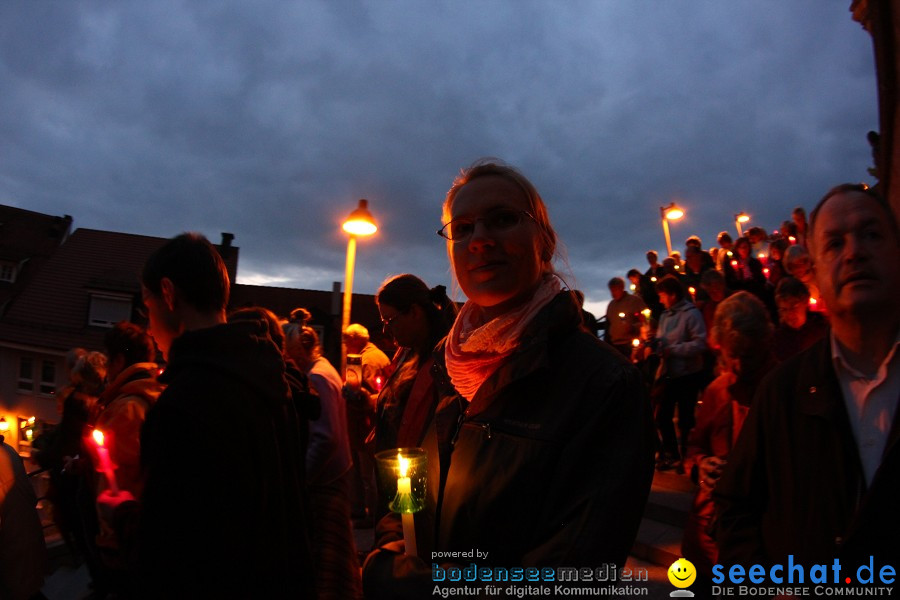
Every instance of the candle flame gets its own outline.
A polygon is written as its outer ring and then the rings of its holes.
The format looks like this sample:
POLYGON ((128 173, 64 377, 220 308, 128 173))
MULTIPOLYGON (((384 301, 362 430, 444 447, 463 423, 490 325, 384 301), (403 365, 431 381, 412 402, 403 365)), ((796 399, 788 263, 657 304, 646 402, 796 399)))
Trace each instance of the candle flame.
POLYGON ((732 260, 731 262, 731 266, 733 267, 737 267, 738 266, 738 262, 736 260, 732 260))
POLYGON ((409 468, 409 463, 410 463, 409 459, 402 457, 402 453, 398 452, 398 456, 399 468, 398 466, 399 474, 400 478, 407 477, 407 473, 409 468))
POLYGON ((104 435, 100 429, 94 429, 92 435, 94 440, 98 446, 104 446, 104 435))
POLYGON ((638 338, 634 338, 632 342, 633 347, 635 347, 636 348, 640 346, 640 341, 638 338))
POLYGON ((626 316, 624 312, 621 312, 617 315, 621 318, 625 318, 625 316, 626 316))
POLYGON ((650 278, 651 282, 656 282, 657 280, 658 279, 654 276, 650 278))
POLYGON ((693 287, 689 287, 688 290, 691 295, 693 295, 696 293, 696 289, 693 287))
POLYGON ((648 318, 649 318, 651 314, 651 310, 648 308, 641 311, 644 316, 648 318))
POLYGON ((810 305, 816 305, 817 303, 817 299, 813 297, 810 297, 809 302, 810 305))

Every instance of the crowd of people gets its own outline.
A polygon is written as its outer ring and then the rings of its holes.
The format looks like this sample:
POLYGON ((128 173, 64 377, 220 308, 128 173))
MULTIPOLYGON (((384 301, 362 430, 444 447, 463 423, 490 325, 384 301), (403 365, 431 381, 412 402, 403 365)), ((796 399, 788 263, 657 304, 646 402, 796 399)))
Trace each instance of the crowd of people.
POLYGON ((897 548, 874 523, 887 523, 894 540, 898 532, 896 518, 871 512, 900 485, 889 442, 900 433, 895 417, 900 390, 900 361, 895 354, 898 338, 898 279, 896 218, 885 202, 867 186, 846 184, 829 191, 816 207, 811 225, 799 206, 771 237, 756 226, 735 241, 726 231, 717 236, 718 247, 704 250, 698 236, 687 239, 683 261, 677 252, 659 264, 656 252, 647 252, 648 271, 629 270, 630 295, 620 277, 609 281, 611 300, 606 311, 606 340, 641 368, 650 388, 659 441, 656 468, 690 476, 698 487, 681 549, 697 568, 700 598, 709 596, 711 568, 726 556, 733 562, 771 562, 790 553, 809 562, 844 552, 848 536, 854 536, 853 552, 861 557, 864 551, 896 563, 897 548), (801 506, 837 496, 838 500, 800 519, 801 506), (826 426, 804 421, 799 415, 822 415, 833 421, 826 426), (797 369, 805 382, 816 383, 806 389, 797 388, 797 369), (835 473, 818 471, 828 464, 840 465, 835 473), (754 433, 738 436, 747 422, 754 433), (876 344, 865 339, 868 334, 879 338, 876 344))
POLYGON ((792 220, 784 221, 780 229, 769 235, 760 227, 753 227, 735 240, 725 230, 717 235, 717 247, 704 249, 700 238, 694 234, 685 241, 684 260, 677 251, 660 263, 657 252, 650 250, 646 256, 650 267, 644 272, 634 269, 628 270, 629 292, 623 279, 617 276, 608 282, 611 299, 607 306, 604 325, 604 339, 639 366, 651 387, 656 423, 661 443, 657 464, 659 470, 673 469, 684 475, 690 434, 695 422, 695 411, 703 391, 723 369, 721 342, 714 338, 714 321, 720 304, 736 292, 745 292, 761 302, 775 331, 771 344, 762 337, 757 340, 758 355, 773 353, 779 363, 801 352, 825 336, 827 332, 827 305, 813 279, 807 241, 808 224, 805 209, 798 207, 792 211, 792 220))
MULTIPOLYGON (((578 296, 555 266, 557 239, 544 199, 522 173, 496 161, 479 161, 459 174, 444 200, 442 229, 452 271, 467 300, 462 307, 411 273, 387 278, 375 296, 384 331, 399 347, 391 359, 371 343, 367 329, 355 323, 344 332, 348 368, 342 376, 324 356, 305 308, 280 317, 259 306, 227 313, 230 283, 222 258, 204 237, 190 233, 174 237, 149 258, 140 277, 148 328, 121 322, 107 334, 105 352, 72 352, 71 384, 60 392, 60 425, 38 444, 37 461, 51 472, 55 517, 68 542, 88 565, 96 598, 430 598, 436 570, 462 566, 449 557, 477 549, 491 567, 622 567, 636 537, 655 468, 690 475, 699 487, 682 547, 704 583, 716 562, 772 563, 787 557, 805 565, 838 555, 898 566, 900 519, 891 503, 900 497, 900 427, 894 423, 900 386, 899 240, 896 218, 880 197, 862 186, 841 186, 827 193, 807 221, 799 208, 774 238, 755 228, 736 240, 723 232, 710 252, 694 236, 687 241, 684 257, 649 254, 647 272, 611 280, 605 344, 592 332, 578 296), (427 457, 424 509, 415 516, 416 551, 407 546, 401 517, 388 509, 393 492, 374 476, 376 452, 421 447, 427 457), (376 525, 376 542, 361 566, 351 533, 353 525, 376 525)), ((25 585, 12 598, 40 594, 25 585)))

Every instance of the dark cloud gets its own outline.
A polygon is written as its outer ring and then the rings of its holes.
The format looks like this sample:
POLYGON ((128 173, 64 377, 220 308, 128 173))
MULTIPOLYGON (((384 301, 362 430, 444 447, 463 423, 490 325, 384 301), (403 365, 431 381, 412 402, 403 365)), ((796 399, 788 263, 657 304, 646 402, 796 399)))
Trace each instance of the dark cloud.
POLYGON ((733 230, 732 215, 743 209, 771 230, 798 204, 809 207, 835 181, 864 180, 872 158, 864 134, 878 125, 871 41, 842 5, 814 0, 668 3, 509 1, 436 3, 398 0, 390 2, 5 2, 0 8, 0 202, 75 217, 76 225, 166 236, 191 228, 216 239, 220 231, 233 231, 242 250, 241 275, 275 284, 324 289, 342 278, 346 241, 337 226, 364 196, 382 225, 378 237, 360 243, 356 290, 372 292, 387 275, 410 270, 435 283, 449 281, 444 245, 437 235, 441 200, 458 169, 481 155, 500 156, 531 176, 547 200, 577 281, 593 302, 606 299, 605 281, 643 262, 646 248, 663 249, 658 207, 677 197, 689 212, 672 230, 676 247, 692 232, 711 243, 719 230, 733 230))

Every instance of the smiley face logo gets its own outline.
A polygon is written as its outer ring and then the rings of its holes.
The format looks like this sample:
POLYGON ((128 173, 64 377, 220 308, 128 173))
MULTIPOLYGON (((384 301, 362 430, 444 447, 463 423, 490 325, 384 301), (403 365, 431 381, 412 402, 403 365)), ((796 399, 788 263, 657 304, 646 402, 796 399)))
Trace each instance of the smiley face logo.
POLYGON ((693 584, 696 578, 697 573, 693 564, 689 561, 683 558, 678 558, 670 567, 667 572, 668 578, 671 584, 677 588, 686 588, 693 584))

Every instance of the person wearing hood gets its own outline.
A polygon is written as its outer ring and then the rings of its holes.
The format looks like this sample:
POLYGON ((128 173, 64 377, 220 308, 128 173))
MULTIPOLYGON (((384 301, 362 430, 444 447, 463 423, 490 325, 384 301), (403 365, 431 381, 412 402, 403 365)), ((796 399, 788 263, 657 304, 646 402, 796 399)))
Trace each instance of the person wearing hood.
POLYGON ((138 531, 139 593, 149 598, 311 597, 312 581, 299 456, 285 449, 297 448, 297 429, 288 416, 293 412, 281 353, 269 337, 266 324, 256 321, 225 323, 230 282, 223 260, 214 247, 200 234, 184 233, 167 242, 148 259, 142 274, 142 297, 149 316, 149 331, 168 363, 159 381, 168 386, 148 413, 142 434, 141 461, 146 473, 138 531))

